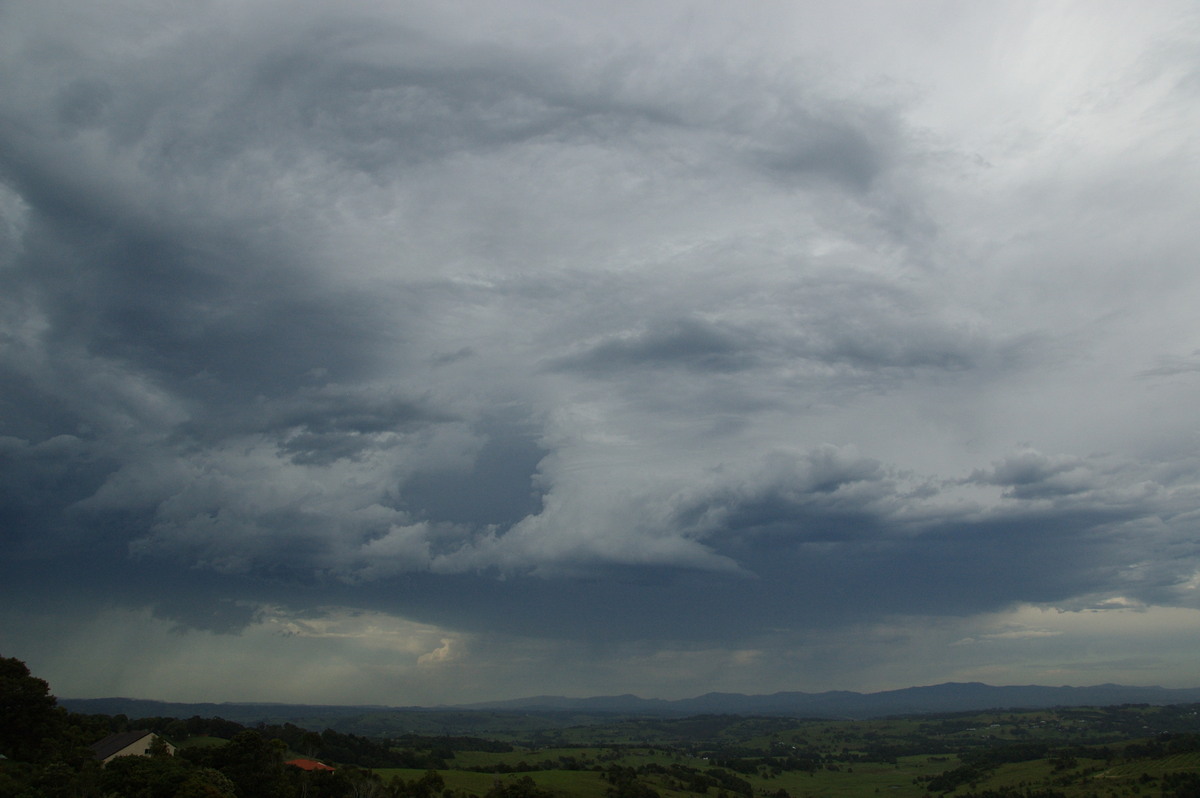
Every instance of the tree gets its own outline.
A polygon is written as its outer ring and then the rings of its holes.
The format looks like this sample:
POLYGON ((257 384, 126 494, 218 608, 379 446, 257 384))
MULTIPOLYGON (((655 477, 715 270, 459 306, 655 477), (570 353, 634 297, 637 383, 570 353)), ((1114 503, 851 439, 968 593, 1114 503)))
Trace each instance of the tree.
POLYGON ((435 770, 430 769, 418 779, 406 781, 398 776, 393 776, 387 787, 388 792, 396 798, 435 798, 443 793, 445 789, 445 784, 440 774, 435 770))
POLYGON ((0 658, 0 719, 0 753, 12 759, 23 761, 39 761, 46 758, 53 749, 52 739, 62 720, 62 713, 57 707, 56 698, 50 694, 47 681, 33 677, 25 662, 14 658, 0 658))
POLYGON ((376 798, 384 794, 385 788, 380 777, 371 770, 348 765, 338 768, 338 774, 344 778, 349 798, 376 798))
POLYGON ((158 735, 154 735, 154 737, 150 744, 147 752, 149 756, 157 758, 171 756, 171 751, 166 741, 158 735))
POLYGON ((526 775, 518 779, 505 783, 497 780, 489 791, 485 794, 484 798, 553 798, 553 793, 539 787, 530 776, 526 775))
POLYGON ((239 795, 258 798, 274 798, 288 794, 289 786, 282 761, 287 746, 280 740, 266 740, 257 731, 245 730, 237 734, 225 745, 209 748, 191 748, 184 751, 182 755, 199 766, 220 770, 235 786, 239 795))
POLYGON ((196 768, 176 792, 172 798, 236 798, 236 786, 222 772, 208 768, 196 768))
POLYGON ((99 782, 105 793, 143 798, 173 798, 197 769, 186 761, 172 757, 122 756, 111 760, 103 769, 99 782))

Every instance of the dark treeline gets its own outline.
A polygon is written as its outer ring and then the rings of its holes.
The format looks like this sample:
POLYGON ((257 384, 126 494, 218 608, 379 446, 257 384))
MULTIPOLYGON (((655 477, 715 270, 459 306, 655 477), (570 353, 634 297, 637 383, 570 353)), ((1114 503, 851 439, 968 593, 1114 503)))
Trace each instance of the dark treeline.
MULTIPOLYGON (((511 750, 507 744, 470 738, 406 736, 399 740, 376 740, 326 729, 320 734, 291 724, 246 726, 219 718, 129 718, 123 715, 84 715, 65 711, 50 693, 48 683, 33 676, 23 661, 0 657, 0 798, 352 798, 477 798, 447 790, 436 771, 456 749, 511 750), (148 756, 120 757, 101 767, 90 746, 111 734, 133 730, 148 730, 176 744, 194 738, 208 738, 206 744, 182 748, 173 757, 162 744, 148 756), (369 768, 392 767, 427 769, 425 776, 407 781, 397 778, 385 783, 369 768), (335 771, 308 771, 285 764, 289 757, 308 757, 339 765, 335 771)), ((483 798, 540 798, 541 793, 522 784, 493 787, 483 798)))

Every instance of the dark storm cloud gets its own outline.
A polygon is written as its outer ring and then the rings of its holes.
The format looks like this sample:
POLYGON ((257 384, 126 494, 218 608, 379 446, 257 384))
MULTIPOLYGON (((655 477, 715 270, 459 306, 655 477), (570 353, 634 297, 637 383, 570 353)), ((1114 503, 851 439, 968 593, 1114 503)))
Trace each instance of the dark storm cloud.
POLYGON ((792 534, 806 538, 833 539, 847 533, 856 536, 878 534, 880 523, 871 519, 873 502, 894 496, 896 485, 879 462, 831 447, 825 447, 801 457, 774 455, 768 458, 762 469, 748 480, 736 486, 718 486, 713 493, 691 501, 677 511, 677 523, 684 528, 694 528, 699 536, 718 539, 748 531, 767 532, 782 527, 792 534), (834 520, 844 512, 846 521, 834 520))
POLYGON ((1004 487, 1006 496, 1021 499, 1051 498, 1083 492, 1096 486, 1097 480, 1089 464, 1080 457, 1062 457, 1052 458, 1035 451, 1026 451, 1019 454, 1010 456, 997 463, 989 470, 976 470, 969 476, 969 481, 1004 487))
POLYGON ((641 333, 601 342, 582 354, 560 359, 552 365, 556 368, 605 375, 624 372, 632 368, 658 368, 675 366, 697 371, 739 371, 754 367, 759 362, 754 352, 757 344, 751 336, 697 320, 685 319, 665 322, 641 333))
MULTIPOLYGON (((171 240, 161 232, 125 229, 99 217, 111 213, 102 197, 85 207, 63 208, 52 200, 34 206, 34 223, 25 243, 30 252, 21 274, 23 299, 44 316, 51 329, 48 345, 77 348, 88 356, 117 359, 169 383, 173 389, 201 395, 214 383, 243 400, 261 392, 295 389, 318 370, 332 380, 361 377, 374 360, 379 333, 371 321, 382 322, 378 297, 321 295, 322 286, 303 272, 289 266, 277 255, 265 255, 257 244, 212 238, 202 241, 171 240)), ((26 196, 39 194, 36 186, 26 196)))
MULTIPOLYGON (((261 146, 273 151, 261 177, 278 181, 293 162, 315 155, 338 169, 383 177, 462 153, 497 152, 529 141, 584 147, 645 135, 652 151, 673 136, 696 136, 697 151, 782 176, 813 173, 864 192, 891 157, 899 130, 886 114, 801 93, 793 96, 762 90, 755 76, 705 67, 711 91, 671 96, 674 74, 649 91, 634 78, 657 69, 653 59, 626 59, 624 81, 565 80, 525 54, 435 42, 401 26, 312 19, 273 33, 265 50, 238 49, 233 39, 208 52, 186 39, 161 55, 170 68, 118 89, 101 77, 77 77, 55 93, 54 144, 11 130, 5 172, 31 209, 25 256, 17 277, 21 297, 47 319, 43 346, 76 352, 80 371, 107 363, 136 375, 175 408, 164 417, 133 416, 181 442, 129 451, 91 501, 82 492, 61 504, 114 512, 124 504, 153 511, 153 525, 131 535, 136 552, 179 555, 219 571, 352 573, 353 550, 393 539, 389 529, 415 520, 512 525, 539 509, 527 499, 535 458, 513 449, 506 478, 492 454, 504 431, 487 435, 473 466, 403 468, 347 501, 288 493, 286 472, 273 473, 269 447, 246 459, 261 435, 296 468, 321 468, 351 459, 367 467, 426 426, 456 420, 420 397, 419 388, 354 385, 379 375, 387 349, 400 350, 422 314, 414 292, 386 294, 327 288, 326 265, 304 250, 306 210, 292 219, 266 188, 212 186, 205 171, 237 169, 261 146), (232 191, 238 208, 258 196, 265 202, 247 218, 202 205, 203 197, 168 189, 159 206, 135 192, 114 206, 102 181, 126 188, 100 165, 61 163, 51 155, 86 130, 105 132, 136 168, 147 191, 181 180, 202 192, 232 191), (286 496, 274 501, 255 497, 263 489, 286 496), (266 240, 255 227, 261 226, 286 240, 266 240)), ((873 385, 887 368, 967 368, 976 357, 955 330, 909 317, 924 301, 866 279, 814 282, 795 296, 800 329, 663 317, 635 332, 604 336, 580 353, 551 361, 557 369, 622 380, 631 370, 677 366, 696 374, 745 372, 799 360, 849 367, 873 385)), ((728 504, 732 529, 781 523, 803 526, 812 503, 789 488, 728 504)), ((850 482, 862 487, 882 478, 879 464, 814 477, 808 493, 828 498, 850 482)), ((839 529, 871 528, 870 514, 848 508, 839 529)), ((431 538, 408 549, 409 568, 422 568, 431 538)), ((103 428, 78 403, 70 425, 103 428)), ((831 535, 834 514, 817 509, 818 535, 831 535)), ((101 451, 114 445, 99 431, 101 451)))
POLYGON ((44 545, 56 538, 79 538, 71 529, 71 521, 63 515, 63 508, 93 495, 116 464, 98 455, 82 440, 73 436, 60 435, 34 443, 14 437, 0 437, 0 481, 5 487, 0 496, 0 523, 6 531, 6 547, 12 552, 24 552, 44 545))
MULTIPOLYGON (((670 533, 704 541, 716 553, 740 565, 739 572, 696 572, 686 568, 610 566, 592 569, 585 578, 511 576, 500 583, 461 576, 438 578, 445 591, 418 575, 402 605, 409 616, 476 630, 493 629, 529 635, 536 627, 560 635, 626 640, 668 635, 676 639, 717 640, 726 636, 782 628, 822 629, 895 613, 967 615, 1000 611, 1021 602, 1070 602, 1073 596, 1099 595, 1119 583, 1127 596, 1144 601, 1163 601, 1193 573, 1196 555, 1177 548, 1180 560, 1156 573, 1127 565, 1132 551, 1147 552, 1139 528, 1179 511, 1143 484, 1135 496, 1120 492, 1127 476, 1092 479, 1090 501, 1049 507, 1042 500, 1058 492, 1009 493, 1012 503, 992 509, 940 504, 940 489, 851 452, 826 447, 799 457, 777 453, 749 476, 724 475, 709 489, 690 489, 671 499, 670 533)), ((1159 540, 1186 541, 1187 520, 1159 540)), ((1028 452, 1012 456, 1009 461, 1034 460, 1028 452)))
POLYGON ((468 470, 432 470, 415 473, 400 489, 400 494, 409 498, 413 512, 420 517, 440 519, 455 524, 511 526, 529 515, 537 514, 541 507, 541 492, 537 487, 536 477, 539 463, 546 453, 538 444, 536 438, 520 424, 504 420, 486 425, 486 441, 468 470))
POLYGON ((248 431, 281 433, 280 448, 299 463, 324 464, 359 453, 366 447, 379 444, 373 436, 382 433, 414 430, 426 424, 454 421, 454 417, 401 396, 391 395, 384 391, 327 385, 314 389, 300 389, 291 396, 263 408, 263 416, 246 418, 248 431))
POLYGON ((1188 374, 1200 372, 1200 349, 1187 356, 1162 358, 1161 364, 1155 368, 1144 370, 1138 373, 1138 377, 1169 377, 1184 374, 1188 374))
MULTIPOLYGON (((720 551, 736 558, 745 568, 744 576, 666 568, 606 568, 579 579, 513 577, 500 581, 461 576, 411 575, 383 594, 373 587, 358 592, 359 600, 418 619, 462 629, 613 641, 661 638, 712 642, 784 629, 822 630, 895 614, 967 615, 998 611, 1022 601, 1053 602, 1107 588, 1114 578, 1114 562, 1124 548, 1095 531, 1118 518, 1100 514, 1043 514, 990 522, 966 521, 934 525, 912 539, 896 539, 886 520, 870 513, 790 511, 768 521, 760 516, 718 544, 720 551)), ((1148 598, 1153 594, 1142 587, 1133 593, 1148 598)))
MULTIPOLYGON (((811 314, 796 331, 783 338, 781 331, 762 324, 742 329, 695 319, 663 319, 646 330, 610 337, 578 354, 554 360, 551 367, 602 376, 613 376, 635 368, 680 368, 697 372, 739 372, 799 359, 842 365, 864 372, 877 373, 882 370, 926 368, 960 370, 972 368, 980 360, 990 357, 986 342, 973 342, 952 330, 897 320, 894 329, 887 329, 889 309, 878 307, 865 307, 861 297, 845 297, 845 304, 817 306, 815 296, 806 310, 811 314)), ((824 292, 816 292, 824 301, 831 298, 824 292)))
MULTIPOLYGON (((1152 109, 1179 108, 1124 76, 1121 50, 1078 70, 1042 64, 1040 49, 996 72, 979 53, 1009 51, 969 37, 966 72, 930 67, 913 31, 785 3, 734 25, 723 7, 553 11, 538 3, 449 13, 437 6, 262 2, 159 8, 9 5, 0 14, 0 500, 6 599, 28 608, 53 595, 61 615, 142 608, 174 629, 248 633, 292 612, 313 622, 339 607, 390 614, 435 627, 416 636, 511 634, 546 641, 703 641, 730 649, 757 634, 820 634, 900 616, 963 617, 1035 602, 1061 606, 1194 605, 1196 465, 1189 449, 1194 358, 1161 355, 1194 347, 1194 243, 1173 215, 1193 204, 1180 171, 1162 172, 1155 154, 1186 151, 1185 124, 1149 127, 1152 109), (1132 100, 1096 107, 1090 74, 1132 100), (1048 112, 1074 108, 1088 135, 1048 112), (1151 109, 1122 122, 1118 108, 1151 109)), ((996 25, 984 10, 962 13, 989 32, 1026 28, 996 25)), ((451 657, 441 643, 424 662, 451 657)))
POLYGON ((763 385, 779 380, 818 402, 838 402, 858 394, 886 391, 923 376, 979 373, 982 380, 1007 371, 1023 360, 1031 342, 1020 336, 989 335, 971 325, 945 318, 927 300, 901 285, 887 285, 849 268, 838 273, 807 276, 773 296, 757 296, 751 312, 729 313, 719 291, 691 300, 716 318, 677 317, 671 289, 690 299, 687 285, 648 288, 651 299, 634 300, 621 309, 605 309, 604 321, 616 332, 585 338, 572 352, 546 361, 549 370, 584 375, 627 393, 640 404, 671 403, 676 410, 699 413, 733 409, 747 413, 775 402, 763 385))
POLYGON ((885 171, 891 158, 890 148, 896 134, 893 120, 883 113, 863 114, 867 118, 857 119, 845 109, 832 113, 826 118, 812 117, 800 109, 794 109, 783 129, 791 135, 766 143, 764 148, 755 153, 755 157, 766 170, 782 178, 817 176, 829 179, 856 191, 867 191, 879 175, 885 171))

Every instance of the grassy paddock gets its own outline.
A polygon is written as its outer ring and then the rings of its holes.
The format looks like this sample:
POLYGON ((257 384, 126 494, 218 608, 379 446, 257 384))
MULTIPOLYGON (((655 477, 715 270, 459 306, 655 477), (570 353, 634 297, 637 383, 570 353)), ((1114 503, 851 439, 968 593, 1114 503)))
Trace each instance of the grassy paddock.
MULTIPOLYGON (((584 771, 570 771, 552 770, 513 774, 499 774, 479 773, 457 770, 438 770, 447 789, 483 795, 497 782, 506 784, 528 776, 540 787, 577 798, 604 798, 609 785, 599 773, 584 771)), ((428 771, 417 769, 380 768, 374 770, 386 783, 396 776, 408 782, 419 779, 428 771)))
POLYGON ((1098 778, 1109 779, 1132 779, 1140 777, 1144 772, 1156 776, 1160 776, 1166 773, 1200 771, 1200 752, 1189 752, 1156 759, 1121 764, 1107 769, 1098 774, 1098 778))
MULTIPOLYGON (((448 789, 483 796, 496 782, 507 783, 529 776, 538 786, 564 797, 605 798, 612 787, 603 772, 614 766, 638 771, 633 789, 655 790, 661 798, 718 798, 720 777, 706 773, 720 762, 733 759, 725 769, 752 787, 752 798, 774 798, 782 789, 792 798, 873 798, 877 796, 924 798, 932 778, 960 767, 964 760, 1003 763, 973 770, 976 779, 944 794, 948 798, 957 798, 969 792, 1051 790, 1070 798, 1122 798, 1134 795, 1158 795, 1164 774, 1200 771, 1200 751, 1156 757, 1141 752, 1164 750, 1146 746, 1164 734, 1177 735, 1170 751, 1197 745, 1188 735, 1200 734, 1200 705, 1161 708, 1129 706, 1028 711, 997 711, 849 721, 703 716, 681 719, 617 719, 605 727, 572 728, 533 738, 549 744, 544 748, 525 747, 506 753, 459 751, 440 773, 448 789), (1041 755, 1045 758, 1006 762, 1003 753, 992 759, 981 752, 1022 744, 1008 752, 1010 759, 1041 755), (475 773, 462 768, 500 766, 522 770, 509 774, 475 773), (684 791, 698 782, 709 785, 704 794, 684 791), (590 738, 590 745, 567 746, 565 740, 590 738), (573 760, 582 770, 563 769, 563 759, 573 760), (821 763, 813 773, 800 769, 821 763), (671 769, 676 764, 696 772, 671 769)), ((421 778, 423 770, 380 770, 386 780, 396 774, 409 781, 421 778)))
POLYGON ((899 798, 920 798, 928 793, 924 784, 913 784, 913 779, 919 776, 936 775, 956 765, 956 761, 941 761, 925 756, 900 757, 895 765, 880 763, 861 763, 849 766, 840 766, 838 770, 819 769, 812 774, 788 772, 772 779, 748 778, 757 794, 774 794, 782 787, 794 798, 804 798, 822 796, 829 798, 863 798, 884 795, 899 798))
POLYGON ((557 762, 560 758, 570 757, 589 768, 596 766, 604 768, 614 764, 626 767, 636 767, 651 763, 667 765, 677 762, 694 766, 705 765, 702 760, 653 748, 620 749, 599 746, 595 747, 572 747, 535 750, 524 749, 501 753, 474 751, 459 751, 455 753, 454 764, 457 768, 486 767, 502 764, 514 768, 522 762, 534 767, 545 761, 557 762))
POLYGON ((203 736, 196 736, 185 739, 179 746, 181 748, 194 748, 215 747, 227 744, 229 741, 223 738, 203 736))

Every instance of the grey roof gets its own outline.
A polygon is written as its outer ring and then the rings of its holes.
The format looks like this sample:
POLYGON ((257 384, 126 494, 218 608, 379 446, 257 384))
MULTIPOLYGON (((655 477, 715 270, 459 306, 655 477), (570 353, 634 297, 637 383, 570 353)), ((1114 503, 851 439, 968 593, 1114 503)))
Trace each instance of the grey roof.
POLYGON ((98 760, 104 760, 128 746, 153 733, 148 730, 138 730, 113 734, 89 746, 98 760))

